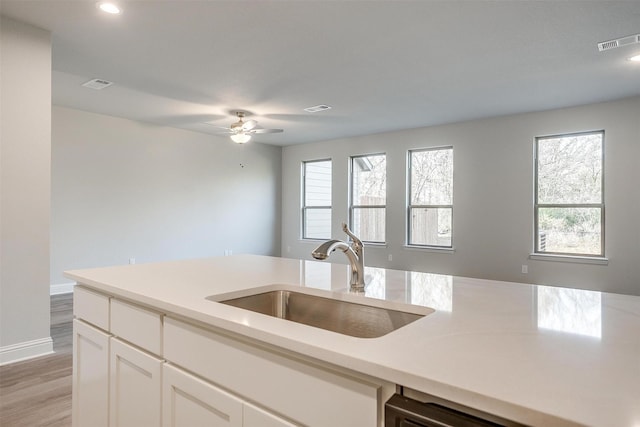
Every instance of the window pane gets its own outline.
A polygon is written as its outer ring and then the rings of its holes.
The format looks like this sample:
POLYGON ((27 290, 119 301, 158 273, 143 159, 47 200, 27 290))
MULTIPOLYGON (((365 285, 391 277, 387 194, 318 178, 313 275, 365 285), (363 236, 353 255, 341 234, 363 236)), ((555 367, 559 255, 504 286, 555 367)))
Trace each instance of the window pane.
POLYGON ((305 195, 304 206, 331 206, 331 180, 332 164, 330 159, 325 161, 305 162, 305 195))
POLYGON ((597 132, 592 134, 572 135, 550 138, 538 139, 538 203, 547 204, 602 203, 602 134, 597 132))
POLYGON ((386 155, 382 154, 380 155, 352 157, 352 205, 386 205, 386 155))
POLYGON ((319 208, 306 208, 304 211, 304 224, 303 237, 313 239, 327 239, 331 237, 331 209, 319 208))
POLYGON ((601 208, 538 208, 538 252, 552 252, 578 254, 598 255, 602 254, 601 241, 601 208))
POLYGON ((352 222, 353 226, 353 233, 363 241, 372 242, 385 242, 385 222, 386 208, 354 208, 352 212, 353 214, 352 222))
POLYGON ((410 208, 410 240, 409 244, 450 247, 452 246, 452 208, 410 208))
POLYGON ((451 205, 453 197, 453 148, 411 152, 411 205, 451 205))

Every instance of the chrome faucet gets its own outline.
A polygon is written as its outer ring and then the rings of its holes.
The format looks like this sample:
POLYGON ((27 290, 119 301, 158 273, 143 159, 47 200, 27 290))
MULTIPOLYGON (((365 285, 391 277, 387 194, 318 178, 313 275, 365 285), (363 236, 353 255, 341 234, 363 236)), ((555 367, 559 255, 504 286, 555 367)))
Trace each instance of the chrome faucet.
POLYGON ((363 292, 365 287, 364 278, 364 247, 362 241, 349 230, 346 223, 342 223, 342 229, 353 241, 351 245, 343 241, 337 240, 330 240, 317 247, 312 253, 312 257, 318 260, 326 260, 332 252, 337 249, 342 250, 347 257, 349 261, 351 271, 350 290, 354 292, 363 292))

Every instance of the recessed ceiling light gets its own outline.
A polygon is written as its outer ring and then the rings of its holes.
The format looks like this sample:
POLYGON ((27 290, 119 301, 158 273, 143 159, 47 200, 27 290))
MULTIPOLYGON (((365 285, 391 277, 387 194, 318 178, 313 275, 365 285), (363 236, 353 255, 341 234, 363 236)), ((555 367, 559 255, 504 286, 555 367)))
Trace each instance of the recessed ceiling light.
POLYGON ((640 62, 640 54, 638 55, 636 55, 628 58, 629 61, 638 62, 640 62))
POLYGON ((112 14, 120 14, 122 11, 116 4, 107 2, 101 2, 97 4, 99 9, 107 13, 112 14))

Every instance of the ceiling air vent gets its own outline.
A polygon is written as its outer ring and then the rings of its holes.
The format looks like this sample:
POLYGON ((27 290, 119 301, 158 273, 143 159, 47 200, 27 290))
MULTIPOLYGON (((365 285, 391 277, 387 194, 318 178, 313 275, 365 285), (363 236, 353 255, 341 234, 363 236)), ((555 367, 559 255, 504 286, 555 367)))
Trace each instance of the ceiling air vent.
POLYGON ((603 51, 612 49, 627 45, 633 44, 640 43, 640 34, 628 36, 613 40, 598 43, 598 50, 603 51))
POLYGON ((114 83, 105 80, 99 79, 94 79, 82 84, 82 86, 97 90, 101 90, 108 87, 112 85, 114 83))
POLYGON ((330 109, 331 109, 331 107, 327 105, 318 105, 312 107, 304 108, 304 111, 312 113, 323 111, 330 109))

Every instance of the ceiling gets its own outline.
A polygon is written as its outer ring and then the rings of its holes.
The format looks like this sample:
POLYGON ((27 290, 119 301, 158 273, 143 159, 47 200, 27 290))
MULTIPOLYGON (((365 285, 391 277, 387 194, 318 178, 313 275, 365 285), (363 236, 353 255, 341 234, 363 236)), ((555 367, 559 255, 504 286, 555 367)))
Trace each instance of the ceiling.
MULTIPOLYGON (((338 1, 316 0, 280 1, 259 0, 209 1, 118 1, 124 13, 112 16, 99 11, 94 0, 1 0, 1 14, 49 30, 53 35, 53 104, 211 134, 221 131, 215 126, 227 126, 236 121, 231 112, 243 109, 264 128, 284 128, 284 133, 256 135, 253 140, 267 144, 288 145, 584 104, 640 95, 640 64, 625 59, 640 52, 640 44, 629 45, 599 53, 596 43, 640 33, 640 1, 338 1), (115 85, 99 91, 80 86, 94 77, 112 81, 115 85), (333 109, 309 114, 302 109, 320 104, 330 105, 333 109)), ((212 137, 215 141, 228 142, 226 137, 212 137)))

